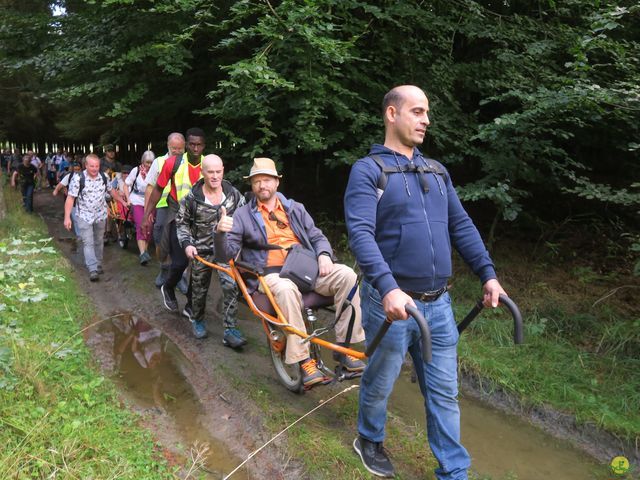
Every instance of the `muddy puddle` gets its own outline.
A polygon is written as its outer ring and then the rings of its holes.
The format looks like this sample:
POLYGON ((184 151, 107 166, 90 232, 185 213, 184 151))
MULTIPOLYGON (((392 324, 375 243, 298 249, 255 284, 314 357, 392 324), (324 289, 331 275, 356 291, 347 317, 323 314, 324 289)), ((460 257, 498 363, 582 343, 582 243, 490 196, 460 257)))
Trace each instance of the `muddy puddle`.
MULTIPOLYGON (((214 437, 207 428, 212 422, 204 416, 203 409, 187 379, 189 369, 193 368, 190 362, 162 332, 143 320, 128 313, 119 313, 112 316, 110 321, 103 324, 100 334, 113 339, 113 367, 115 383, 135 409, 150 417, 154 423, 154 433, 159 436, 162 443, 169 446, 165 456, 173 463, 184 466, 186 472, 194 463, 199 464, 197 478, 204 473, 204 478, 221 479, 243 461, 231 454, 225 445, 214 437)), ((248 479, 247 473, 242 470, 233 475, 233 479, 248 479)))
MULTIPOLYGON (((497 410, 475 399, 460 395, 462 441, 472 457, 472 469, 482 475, 488 475, 494 480, 539 480, 543 478, 553 478, 565 480, 593 480, 607 478, 607 469, 590 457, 563 441, 557 439, 517 417, 497 410)), ((410 373, 404 370, 395 387, 389 403, 391 410, 409 424, 416 424, 424 429, 425 422, 423 398, 417 384, 410 383, 410 373)))

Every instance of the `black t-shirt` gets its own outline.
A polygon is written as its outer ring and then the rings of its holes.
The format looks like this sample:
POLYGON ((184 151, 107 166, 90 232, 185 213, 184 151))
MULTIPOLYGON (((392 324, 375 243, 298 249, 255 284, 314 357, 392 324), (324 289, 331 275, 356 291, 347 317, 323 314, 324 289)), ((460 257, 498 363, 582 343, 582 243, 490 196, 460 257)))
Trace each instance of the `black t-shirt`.
POLYGON ((37 173, 37 169, 31 164, 26 165, 20 164, 17 168, 19 182, 24 185, 35 185, 35 176, 37 173))

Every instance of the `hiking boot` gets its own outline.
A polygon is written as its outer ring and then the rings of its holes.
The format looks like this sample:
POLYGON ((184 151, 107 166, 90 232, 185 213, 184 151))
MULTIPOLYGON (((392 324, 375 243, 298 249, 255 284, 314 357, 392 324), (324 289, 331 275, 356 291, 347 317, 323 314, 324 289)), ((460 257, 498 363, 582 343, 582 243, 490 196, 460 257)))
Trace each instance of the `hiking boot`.
POLYGON ((333 359, 341 364, 344 368, 346 370, 350 372, 359 372, 363 371, 366 365, 364 362, 351 355, 343 354, 333 351, 333 359))
POLYGON ((99 280, 99 275, 97 271, 93 271, 89 273, 89 278, 91 282, 95 282, 99 280))
POLYGON ((381 477, 394 477, 394 468, 387 454, 384 449, 382 442, 371 442, 358 435, 354 441, 353 444, 354 449, 360 457, 365 468, 374 475, 381 477))
POLYGON ((227 346, 234 349, 237 349, 247 344, 247 340, 243 336, 239 329, 235 328, 225 328, 224 332, 223 341, 223 345, 227 346))
POLYGON ((180 281, 178 283, 176 287, 183 295, 187 295, 188 289, 188 284, 184 277, 182 277, 180 281))
POLYGON ((313 359, 308 359, 300 363, 303 375, 303 384, 306 389, 314 385, 325 381, 325 377, 321 371, 317 367, 316 361, 313 359))
POLYGON ((163 302, 165 306, 169 311, 174 312, 178 312, 178 305, 174 290, 163 285, 162 285, 161 289, 161 293, 163 298, 163 302))
POLYGON ((97 273, 100 274, 104 274, 104 271, 102 266, 100 264, 97 268, 97 273))
POLYGON ((148 264, 148 263, 151 259, 151 257, 147 251, 146 251, 141 254, 140 253, 139 259, 140 265, 144 266, 148 264))
POLYGON ((192 320, 192 328, 194 336, 198 339, 202 339, 207 337, 207 331, 205 327, 204 321, 192 320))
POLYGON ((188 319, 190 322, 192 319, 193 314, 191 306, 187 304, 184 308, 182 312, 182 315, 188 319))

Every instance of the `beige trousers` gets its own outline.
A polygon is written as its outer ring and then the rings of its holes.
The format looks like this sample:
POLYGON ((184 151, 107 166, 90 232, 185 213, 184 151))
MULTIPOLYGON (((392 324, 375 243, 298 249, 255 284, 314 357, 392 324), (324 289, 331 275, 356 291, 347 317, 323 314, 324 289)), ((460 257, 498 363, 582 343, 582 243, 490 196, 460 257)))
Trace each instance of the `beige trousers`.
MULTIPOLYGON (((302 297, 297 287, 291 280, 282 278, 276 272, 265 276, 265 281, 287 321, 293 327, 307 333, 303 317, 302 297)), ((340 311, 343 303, 358 279, 355 273, 350 267, 340 264, 334 264, 333 270, 326 276, 317 278, 315 290, 319 294, 327 296, 334 296, 336 313, 340 311)), ((309 345, 300 343, 301 338, 294 334, 288 334, 284 361, 289 365, 309 358, 309 345)), ((360 296, 358 288, 351 302, 355 311, 355 320, 350 343, 361 343, 365 337, 361 322, 360 296)), ((336 342, 345 342, 351 312, 351 308, 347 308, 335 325, 336 342)))

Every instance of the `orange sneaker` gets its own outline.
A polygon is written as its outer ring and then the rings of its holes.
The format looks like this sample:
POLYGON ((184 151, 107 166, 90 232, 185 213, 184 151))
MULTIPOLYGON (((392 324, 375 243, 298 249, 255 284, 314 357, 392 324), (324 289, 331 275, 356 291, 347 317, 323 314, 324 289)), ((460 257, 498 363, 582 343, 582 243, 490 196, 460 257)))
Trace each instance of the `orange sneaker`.
POLYGON ((303 375, 303 383, 306 388, 310 387, 325 380, 325 378, 321 371, 317 367, 317 362, 313 359, 308 359, 300 363, 303 375))

